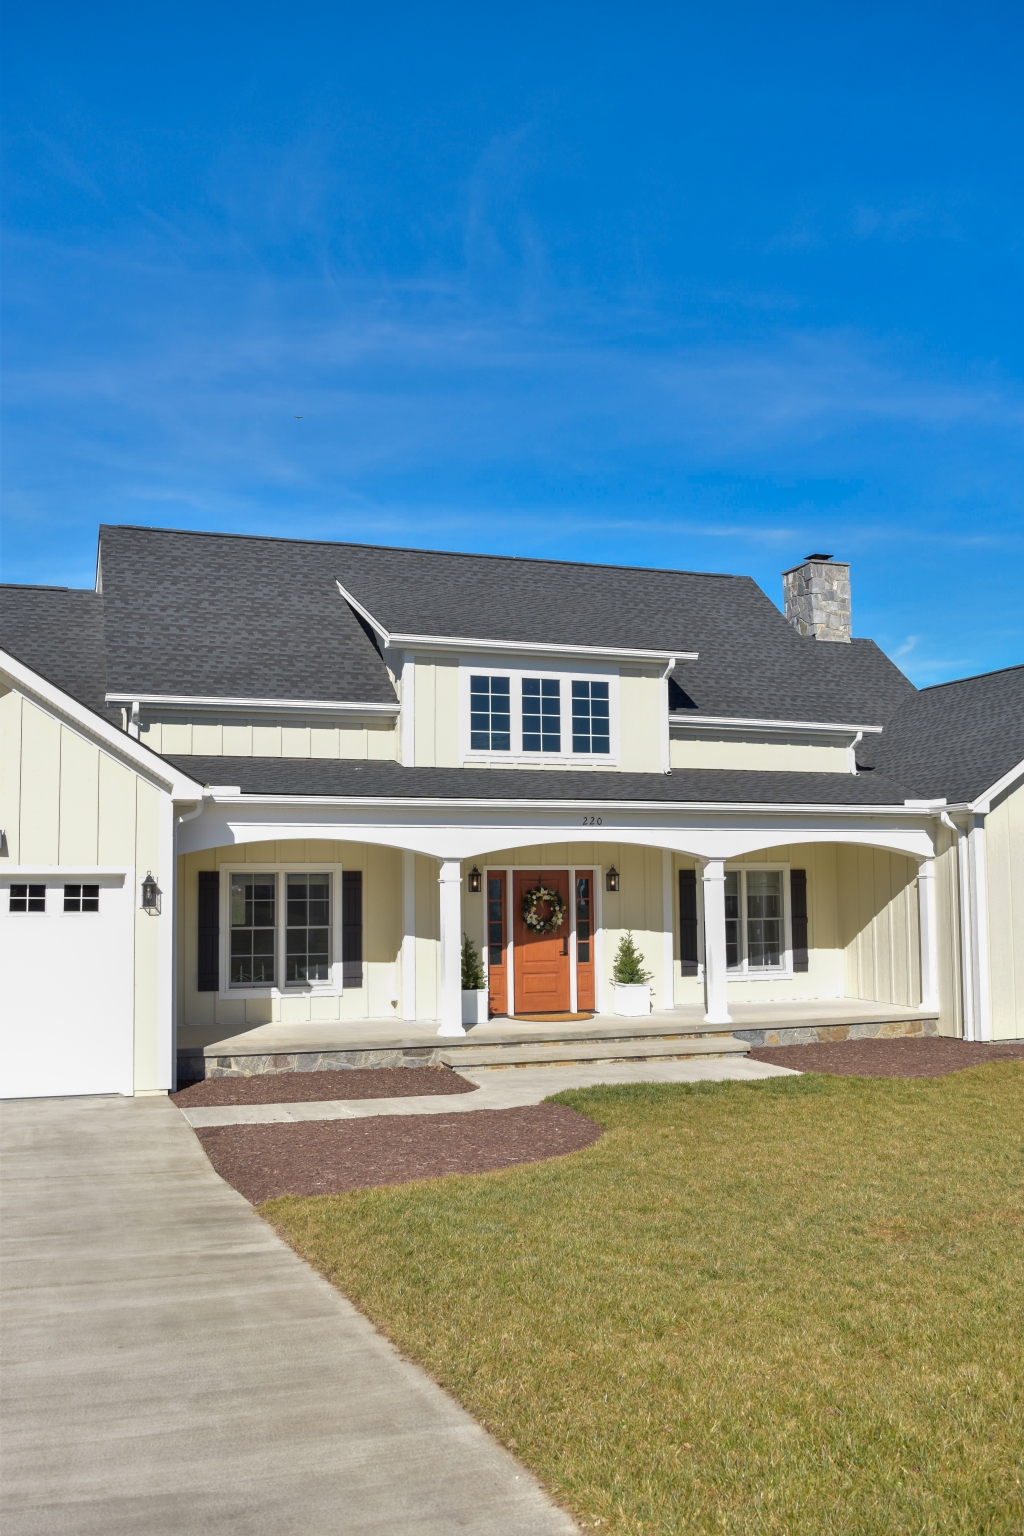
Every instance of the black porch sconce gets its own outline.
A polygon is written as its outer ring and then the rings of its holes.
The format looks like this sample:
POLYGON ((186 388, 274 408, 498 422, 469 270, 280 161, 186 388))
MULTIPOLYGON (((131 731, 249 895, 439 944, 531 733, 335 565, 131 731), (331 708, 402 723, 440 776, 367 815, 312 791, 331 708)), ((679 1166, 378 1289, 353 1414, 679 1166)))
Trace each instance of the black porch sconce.
POLYGON ((480 893, 482 890, 482 875, 478 868, 474 865, 467 877, 467 888, 470 893, 480 893))
POLYGON ((150 914, 158 914, 160 910, 160 904, 161 892, 155 878, 150 871, 142 884, 141 905, 143 910, 150 914))
POLYGON ((605 877, 605 888, 608 893, 618 893, 620 888, 620 875, 613 864, 606 872, 605 877))

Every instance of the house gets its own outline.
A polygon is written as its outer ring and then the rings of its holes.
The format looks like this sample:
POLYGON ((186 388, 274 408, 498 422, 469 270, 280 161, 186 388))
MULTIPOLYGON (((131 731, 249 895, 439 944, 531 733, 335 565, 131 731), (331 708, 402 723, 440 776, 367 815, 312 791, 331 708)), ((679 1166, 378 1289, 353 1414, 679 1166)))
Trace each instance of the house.
POLYGON ((1024 666, 918 691, 872 641, 852 638, 849 566, 818 553, 784 574, 784 613, 747 577, 104 525, 94 591, 8 586, 0 589, 0 965, 6 1095, 167 1091, 176 1074, 411 1059, 465 1038, 459 950, 464 931, 478 944, 486 970, 491 1038, 514 1039, 517 1019, 584 1015, 580 1028, 610 1025, 612 954, 630 929, 653 977, 652 1033, 762 1041, 923 1032, 990 1040, 1024 1037, 1024 666), (557 895, 558 927, 539 934, 523 918, 538 884, 557 895))

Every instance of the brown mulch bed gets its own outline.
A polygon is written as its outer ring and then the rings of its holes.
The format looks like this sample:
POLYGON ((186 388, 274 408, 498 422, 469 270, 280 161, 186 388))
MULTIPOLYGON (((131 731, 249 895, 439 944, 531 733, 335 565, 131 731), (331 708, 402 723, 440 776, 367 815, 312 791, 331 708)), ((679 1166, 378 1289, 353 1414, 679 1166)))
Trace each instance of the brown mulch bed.
POLYGON ((475 1091, 477 1087, 446 1066, 433 1067, 356 1069, 266 1073, 240 1077, 220 1077, 193 1084, 170 1096, 181 1108, 325 1101, 451 1094, 475 1091))
POLYGON ((364 1119, 199 1128, 196 1132, 216 1171, 253 1204, 282 1195, 312 1196, 454 1174, 476 1174, 563 1155, 592 1145, 602 1133, 595 1123, 565 1106, 544 1104, 511 1109, 408 1116, 375 1116, 364 1119))
POLYGON ((1015 1059, 1024 1060, 1024 1043, 972 1043, 950 1038, 927 1037, 880 1040, 873 1038, 780 1047, 755 1047, 749 1053, 749 1058, 802 1071, 834 1075, 856 1075, 880 1077, 927 1078, 943 1075, 995 1060, 1015 1059))

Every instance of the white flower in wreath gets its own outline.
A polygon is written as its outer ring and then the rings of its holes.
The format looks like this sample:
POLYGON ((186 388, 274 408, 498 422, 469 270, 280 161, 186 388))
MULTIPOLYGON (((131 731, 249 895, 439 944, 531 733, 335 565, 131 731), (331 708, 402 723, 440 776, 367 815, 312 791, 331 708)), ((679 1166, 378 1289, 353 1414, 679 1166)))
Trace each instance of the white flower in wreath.
POLYGON ((561 926, 566 914, 566 904, 559 893, 540 885, 525 892, 522 903, 522 918, 527 928, 540 935, 553 933, 561 926), (548 910, 547 917, 542 916, 540 909, 546 905, 548 910))

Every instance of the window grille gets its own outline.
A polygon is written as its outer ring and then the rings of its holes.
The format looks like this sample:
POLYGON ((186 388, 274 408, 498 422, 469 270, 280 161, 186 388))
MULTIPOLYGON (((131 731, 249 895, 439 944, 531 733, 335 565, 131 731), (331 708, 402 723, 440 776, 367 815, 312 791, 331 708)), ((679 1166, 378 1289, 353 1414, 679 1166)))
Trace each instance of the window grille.
POLYGON ((328 981, 330 974, 330 874, 288 874, 287 880, 286 983, 328 981))
POLYGON ((572 685, 572 749, 574 753, 610 753, 610 739, 609 686, 607 682, 573 680, 572 685))
POLYGON ((508 677, 475 676, 471 676, 471 750, 511 751, 511 722, 510 681, 508 677))
POLYGON ((522 684, 522 708, 523 750, 531 752, 561 752, 560 712, 560 685, 558 679, 524 678, 522 684))
POLYGON ((274 985, 275 976, 276 900, 276 877, 272 874, 258 874, 236 873, 231 876, 231 910, 230 977, 233 985, 274 985))
POLYGON ((99 911, 99 884, 65 884, 63 908, 65 912, 79 912, 86 913, 99 911))

